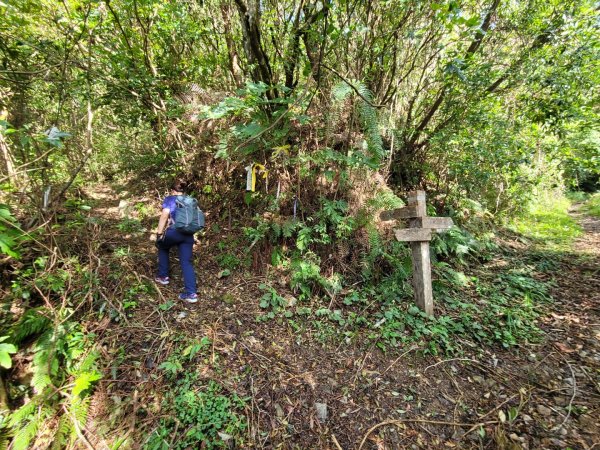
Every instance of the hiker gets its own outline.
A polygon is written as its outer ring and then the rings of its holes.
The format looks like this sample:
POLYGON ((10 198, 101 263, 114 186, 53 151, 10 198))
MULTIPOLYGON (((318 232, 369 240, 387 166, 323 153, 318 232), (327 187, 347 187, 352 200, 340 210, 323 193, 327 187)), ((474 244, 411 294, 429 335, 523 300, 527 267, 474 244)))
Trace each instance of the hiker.
POLYGON ((162 209, 157 230, 156 241, 156 245, 158 249, 158 274, 155 278, 155 282, 165 285, 169 284, 169 252, 172 247, 177 246, 184 284, 184 292, 179 295, 179 299, 189 303, 196 303, 198 300, 196 289, 196 279, 194 269, 192 263, 194 240, 194 234, 184 233, 174 228, 177 210, 177 196, 183 195, 186 188, 185 182, 177 181, 171 186, 171 194, 165 198, 162 204, 162 209))

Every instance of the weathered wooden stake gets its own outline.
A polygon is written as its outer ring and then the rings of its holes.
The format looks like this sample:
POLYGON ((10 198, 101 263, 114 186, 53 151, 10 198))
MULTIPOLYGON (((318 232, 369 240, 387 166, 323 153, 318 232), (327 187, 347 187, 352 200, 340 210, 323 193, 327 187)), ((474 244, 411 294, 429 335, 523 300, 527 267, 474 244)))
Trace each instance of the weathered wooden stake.
MULTIPOLYGON (((418 306, 429 315, 433 315, 433 303, 430 256, 429 246, 430 234, 429 239, 418 242, 411 242, 413 273, 413 285, 415 296, 415 300, 418 306)), ((412 230, 420 226, 419 219, 426 217, 426 195, 424 191, 414 191, 409 193, 408 198, 408 206, 414 206, 417 218, 411 218, 409 223, 412 230)))
POLYGON ((427 217, 426 212, 426 196, 424 191, 414 191, 409 193, 407 206, 396 210, 382 212, 380 216, 382 220, 409 219, 409 228, 395 230, 396 240, 410 242, 412 253, 413 277, 413 285, 415 293, 416 304, 429 315, 433 315, 433 303, 429 241, 433 231, 443 231, 452 227, 453 223, 451 218, 443 217, 427 217))
POLYGON ((433 302, 430 257, 429 242, 411 242, 413 274, 413 285, 415 296, 415 300, 418 306, 429 315, 433 315, 433 302))

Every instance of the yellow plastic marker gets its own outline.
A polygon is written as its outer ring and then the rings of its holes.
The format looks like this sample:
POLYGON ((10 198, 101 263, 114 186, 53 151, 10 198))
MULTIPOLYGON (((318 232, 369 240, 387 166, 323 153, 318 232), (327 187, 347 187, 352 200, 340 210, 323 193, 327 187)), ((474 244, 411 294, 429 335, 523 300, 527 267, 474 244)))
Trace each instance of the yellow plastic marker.
POLYGON ((267 179, 268 171, 265 166, 257 163, 253 163, 245 168, 247 172, 247 182, 246 191, 255 192, 256 188, 256 184, 257 168, 259 173, 263 179, 267 179))

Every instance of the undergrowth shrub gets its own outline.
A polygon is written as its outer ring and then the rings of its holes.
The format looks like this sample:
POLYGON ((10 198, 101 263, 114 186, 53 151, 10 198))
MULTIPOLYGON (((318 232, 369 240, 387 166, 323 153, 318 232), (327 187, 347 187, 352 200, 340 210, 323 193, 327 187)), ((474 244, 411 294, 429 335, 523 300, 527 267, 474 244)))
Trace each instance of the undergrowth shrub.
POLYGON ((19 257, 19 253, 17 248, 20 242, 26 240, 27 236, 20 231, 18 222, 11 212, 10 208, 6 205, 0 203, 0 255, 4 254, 15 259, 19 257))
POLYGON ((174 387, 167 392, 165 400, 165 406, 172 416, 161 420, 160 426, 153 432, 148 441, 143 448, 147 450, 164 450, 193 448, 201 444, 205 449, 229 448, 230 443, 243 444, 243 434, 247 427, 246 419, 242 412, 246 403, 235 394, 228 394, 219 384, 212 380, 204 387, 198 385, 198 377, 192 373, 188 373, 182 379, 177 381, 174 387))
MULTIPOLYGON (((99 284, 96 272, 90 268, 89 254, 90 248, 85 247, 85 258, 77 254, 77 245, 72 238, 68 243, 73 252, 68 256, 61 254, 64 237, 54 234, 51 227, 44 227, 34 236, 28 235, 29 241, 18 238, 21 260, 11 259, 7 275, 0 286, 5 294, 2 299, 2 329, 0 335, 6 335, 6 343, 19 348, 19 362, 12 368, 5 381, 9 393, 11 410, 3 417, 0 447, 10 444, 13 449, 41 448, 60 449, 70 447, 81 438, 78 434, 87 422, 90 397, 101 375, 95 336, 86 331, 83 319, 94 303, 99 284), (51 241, 53 249, 45 243, 51 241)), ((76 220, 69 221, 72 228, 69 237, 85 228, 88 234, 95 225, 85 220, 87 216, 80 214, 82 203, 76 202, 66 208, 67 213, 76 220)))
MULTIPOLYGON (((498 344, 507 347, 525 342, 537 342, 542 334, 536 323, 542 309, 551 300, 548 282, 541 282, 534 277, 541 264, 533 266, 514 262, 501 272, 474 270, 484 264, 505 257, 500 248, 487 239, 478 239, 464 230, 458 229, 439 236, 433 243, 434 294, 436 298, 437 317, 428 316, 414 305, 411 281, 412 263, 408 246, 397 241, 384 242, 373 228, 374 242, 371 252, 374 264, 367 266, 368 253, 362 263, 371 271, 362 270, 360 280, 352 289, 340 276, 333 291, 322 273, 320 259, 311 251, 303 253, 301 259, 292 260, 290 267, 290 284, 297 292, 299 303, 293 307, 271 286, 261 302, 263 308, 272 310, 263 319, 282 317, 295 329, 300 326, 300 321, 315 329, 317 340, 322 342, 339 337, 350 340, 362 333, 384 351, 400 346, 417 345, 425 353, 456 353, 470 347, 498 344), (330 307, 334 304, 340 305, 337 295, 341 298, 342 307, 330 307), (439 260, 446 257, 451 263, 439 260)), ((541 260, 547 260, 549 256, 540 255, 541 260)))
MULTIPOLYGON (((29 449, 38 434, 50 434, 46 438, 53 448, 60 449, 78 440, 77 430, 85 426, 89 404, 89 395, 93 386, 101 377, 97 364, 98 355, 94 348, 93 338, 85 334, 78 323, 62 319, 58 325, 48 319, 49 311, 43 308, 39 308, 27 312, 15 326, 11 337, 13 342, 23 344, 26 339, 36 338, 28 348, 32 356, 31 369, 32 373, 30 397, 25 404, 8 415, 6 437, 12 437, 12 449, 29 449), (53 417, 59 421, 56 428, 51 427, 53 417), (64 392, 59 396, 57 389, 64 392)), ((69 311, 65 309, 64 314, 69 315, 69 311)))

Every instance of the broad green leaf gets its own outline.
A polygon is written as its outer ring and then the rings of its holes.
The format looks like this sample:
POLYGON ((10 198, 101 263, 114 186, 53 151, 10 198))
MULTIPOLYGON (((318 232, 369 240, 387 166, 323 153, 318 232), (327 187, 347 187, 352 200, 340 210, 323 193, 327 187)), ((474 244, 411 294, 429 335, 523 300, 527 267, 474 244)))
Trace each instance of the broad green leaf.
POLYGON ((6 352, 0 351, 0 366, 9 369, 12 365, 12 361, 10 355, 6 352))
POLYGON ((93 372, 84 372, 79 375, 76 379, 72 391, 72 395, 76 396, 80 395, 83 391, 87 390, 94 382, 102 378, 101 374, 95 371, 93 372))

